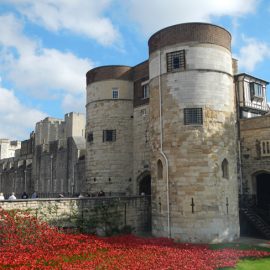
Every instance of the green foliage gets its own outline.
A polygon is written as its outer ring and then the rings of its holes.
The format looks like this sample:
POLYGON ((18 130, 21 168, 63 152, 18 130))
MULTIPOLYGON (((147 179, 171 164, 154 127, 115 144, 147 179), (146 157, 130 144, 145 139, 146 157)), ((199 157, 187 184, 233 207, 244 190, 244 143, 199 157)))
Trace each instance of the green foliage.
POLYGON ((76 224, 80 231, 86 233, 96 233, 107 236, 111 236, 113 235, 131 233, 132 231, 132 227, 128 225, 123 225, 123 219, 121 211, 121 206, 119 201, 104 201, 97 205, 96 205, 92 211, 88 212, 88 209, 81 209, 81 216, 77 218, 76 224))

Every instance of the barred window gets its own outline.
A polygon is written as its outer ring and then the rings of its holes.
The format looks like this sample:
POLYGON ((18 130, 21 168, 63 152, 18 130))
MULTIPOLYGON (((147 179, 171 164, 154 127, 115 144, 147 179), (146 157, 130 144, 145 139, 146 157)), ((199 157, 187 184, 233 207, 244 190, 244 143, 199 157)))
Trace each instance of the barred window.
POLYGON ((175 52, 167 53, 167 72, 172 72, 181 70, 185 69, 185 50, 180 50, 175 52))
POLYGON ((261 146, 260 149, 261 147, 261 156, 270 156, 270 140, 264 140, 260 142, 261 146))
POLYGON ((203 113, 202 108, 185 108, 184 111, 184 124, 187 125, 202 125, 203 123, 203 113))
POLYGON ((103 130, 103 142, 107 142, 116 141, 116 130, 103 130))

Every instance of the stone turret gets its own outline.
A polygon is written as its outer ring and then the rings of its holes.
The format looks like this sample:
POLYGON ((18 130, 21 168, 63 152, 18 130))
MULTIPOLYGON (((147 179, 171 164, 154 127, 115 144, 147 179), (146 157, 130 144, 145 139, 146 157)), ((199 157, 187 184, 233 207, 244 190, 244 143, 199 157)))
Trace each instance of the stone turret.
POLYGON ((105 66, 90 70, 87 74, 87 94, 86 115, 87 119, 86 130, 86 169, 87 191, 93 193, 99 192, 101 189, 107 194, 130 194, 132 191, 132 184, 131 180, 133 176, 132 160, 133 142, 133 130, 132 125, 133 121, 133 83, 131 80, 131 68, 126 66, 105 66))
POLYGON ((178 238, 182 241, 197 242, 219 242, 233 239, 239 236, 238 198, 236 166, 237 162, 236 145, 234 94, 230 33, 218 26, 202 23, 188 23, 168 27, 154 34, 149 41, 150 121, 151 164, 152 192, 152 230, 154 235, 178 238))

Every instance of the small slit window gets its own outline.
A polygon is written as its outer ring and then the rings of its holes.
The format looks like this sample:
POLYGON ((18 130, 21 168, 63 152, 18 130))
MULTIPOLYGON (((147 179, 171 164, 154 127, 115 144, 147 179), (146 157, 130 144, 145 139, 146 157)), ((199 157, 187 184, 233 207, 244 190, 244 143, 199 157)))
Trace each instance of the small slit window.
POLYGON ((203 123, 203 113, 202 108, 185 108, 184 111, 184 124, 187 125, 202 125, 203 123))
POLYGON ((161 161, 162 160, 158 160, 157 165, 157 173, 158 179, 163 179, 163 165, 161 161))
POLYGON ((226 179, 229 179, 229 173, 228 162, 226 158, 222 161, 222 167, 221 165, 222 169, 222 177, 226 179))
POLYGON ((109 142, 116 141, 116 130, 103 130, 103 142, 109 142))
POLYGON ((172 53, 167 53, 167 72, 174 72, 179 71, 185 69, 185 50, 179 50, 181 51, 170 52, 172 53))

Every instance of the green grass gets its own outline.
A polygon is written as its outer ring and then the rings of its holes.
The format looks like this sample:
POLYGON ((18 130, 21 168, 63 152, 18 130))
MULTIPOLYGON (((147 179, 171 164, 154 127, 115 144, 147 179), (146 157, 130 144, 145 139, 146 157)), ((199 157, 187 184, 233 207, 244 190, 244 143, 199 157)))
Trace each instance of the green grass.
MULTIPOLYGON (((270 270, 270 258, 266 258, 258 259, 246 258, 248 259, 243 259, 237 264, 235 268, 220 268, 217 270, 270 270)), ((270 252, 270 248, 257 246, 255 245, 248 244, 230 243, 225 243, 223 244, 213 244, 209 245, 211 249, 215 250, 216 249, 220 249, 229 248, 243 250, 257 250, 266 251, 270 252)))
POLYGON ((258 260, 252 259, 244 259, 239 262, 236 266, 235 268, 222 268, 218 270, 270 270, 270 258, 264 258, 262 259, 256 259, 258 260))

